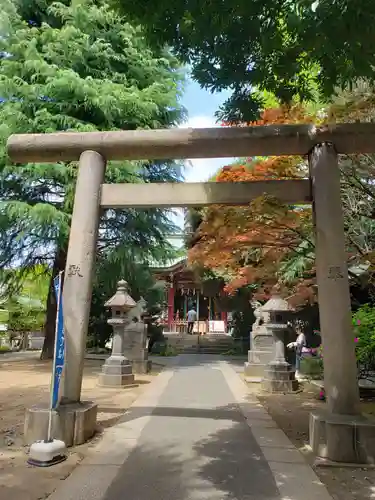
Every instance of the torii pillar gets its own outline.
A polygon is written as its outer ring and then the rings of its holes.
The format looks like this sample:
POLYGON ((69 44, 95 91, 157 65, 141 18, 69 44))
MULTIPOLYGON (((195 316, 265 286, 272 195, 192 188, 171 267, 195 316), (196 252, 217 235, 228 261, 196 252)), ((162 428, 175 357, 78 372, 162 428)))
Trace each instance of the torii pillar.
POLYGON ((324 362, 324 386, 327 399, 327 412, 313 412, 310 417, 310 445, 317 456, 335 462, 368 463, 374 461, 375 451, 375 424, 361 415, 359 408, 359 393, 354 336, 351 317, 351 305, 346 253, 345 246, 344 223, 340 190, 340 174, 337 154, 332 144, 324 143, 315 146, 310 152, 309 162, 313 196, 313 209, 316 233, 316 272, 318 288, 318 295, 324 362))
MULTIPOLYGON (((81 401, 81 393, 88 326, 91 303, 92 285, 100 215, 101 186, 104 180, 106 161, 100 154, 94 151, 84 151, 80 156, 69 241, 63 293, 63 303, 66 359, 64 368, 62 397, 58 411, 53 411, 52 426, 52 437, 63 440, 67 446, 80 445, 92 437, 96 430, 97 404, 90 401, 81 401)), ((40 440, 46 439, 48 420, 48 407, 35 406, 27 411, 25 423, 25 440, 27 444, 40 440)))

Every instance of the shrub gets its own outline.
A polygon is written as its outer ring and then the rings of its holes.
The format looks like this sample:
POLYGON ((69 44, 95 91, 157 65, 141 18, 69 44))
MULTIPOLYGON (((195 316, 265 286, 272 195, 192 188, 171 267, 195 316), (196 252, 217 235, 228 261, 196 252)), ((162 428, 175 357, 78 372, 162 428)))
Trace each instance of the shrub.
POLYGON ((177 350, 172 346, 168 344, 167 344, 164 339, 163 341, 154 343, 152 349, 152 354, 166 357, 175 356, 178 354, 177 350))
POLYGON ((161 344, 160 347, 159 356, 169 357, 174 356, 175 356, 178 354, 176 349, 170 345, 168 344, 161 344))
POLYGON ((149 339, 149 345, 148 343, 149 352, 154 352, 154 348, 155 344, 164 344, 165 342, 162 326, 155 323, 148 323, 147 326, 147 335, 149 339))
POLYGON ((242 356, 244 355, 244 351, 243 344, 236 343, 233 347, 226 351, 221 354, 224 356, 242 356))
POLYGON ((323 359, 319 356, 313 356, 311 357, 302 357, 301 362, 301 373, 312 379, 319 380, 323 378, 323 359))
POLYGON ((353 315, 353 327, 355 335, 356 349, 356 353, 359 375, 360 378, 368 378, 371 372, 375 371, 375 308, 367 304, 357 310, 353 315))
MULTIPOLYGON (((375 307, 368 304, 365 304, 358 309, 352 316, 352 323, 355 336, 354 339, 359 378, 369 378, 375 371, 375 307)), ((319 399, 325 401, 326 397, 324 388, 319 392, 319 399)), ((320 360, 323 366, 323 351, 321 347, 316 355, 321 359, 320 360)))

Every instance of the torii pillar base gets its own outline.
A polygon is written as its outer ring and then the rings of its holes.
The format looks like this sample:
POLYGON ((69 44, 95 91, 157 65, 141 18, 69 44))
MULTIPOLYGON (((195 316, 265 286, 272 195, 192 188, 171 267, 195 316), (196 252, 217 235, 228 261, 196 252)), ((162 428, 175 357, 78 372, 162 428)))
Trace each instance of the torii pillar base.
MULTIPOLYGON (((97 412, 98 406, 94 402, 88 401, 81 401, 83 402, 73 403, 61 404, 58 409, 53 411, 52 416, 52 438, 57 439, 62 441, 69 447, 83 444, 92 438, 96 431, 97 412)), ((24 429, 24 441, 26 445, 31 445, 37 441, 41 441, 47 439, 48 428, 49 412, 48 405, 36 405, 26 410, 24 429)))
POLYGON ((368 464, 375 464, 375 419, 371 419, 361 415, 357 416, 349 415, 337 415, 324 411, 310 413, 309 429, 310 445, 314 455, 322 459, 322 463, 328 462, 339 463, 368 464))

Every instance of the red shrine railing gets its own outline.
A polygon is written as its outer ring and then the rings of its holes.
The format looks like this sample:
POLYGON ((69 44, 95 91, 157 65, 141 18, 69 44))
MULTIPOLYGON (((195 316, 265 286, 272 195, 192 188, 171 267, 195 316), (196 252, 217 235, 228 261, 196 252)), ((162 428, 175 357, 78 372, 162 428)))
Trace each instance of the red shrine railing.
MULTIPOLYGON (((227 322, 220 320, 199 320, 194 323, 193 334, 199 334, 203 335, 209 333, 226 333, 227 327, 227 322)), ((169 324, 166 320, 162 324, 165 332, 167 331, 171 333, 182 334, 188 334, 188 322, 185 320, 174 320, 169 324)))

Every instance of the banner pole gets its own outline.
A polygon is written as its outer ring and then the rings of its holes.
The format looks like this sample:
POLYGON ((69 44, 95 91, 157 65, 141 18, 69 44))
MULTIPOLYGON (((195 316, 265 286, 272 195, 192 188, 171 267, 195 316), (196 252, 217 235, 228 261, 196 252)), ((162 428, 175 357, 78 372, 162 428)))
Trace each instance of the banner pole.
POLYGON ((59 463, 67 459, 66 443, 61 440, 52 438, 52 431, 53 411, 58 404, 59 400, 58 392, 60 384, 60 379, 64 365, 65 359, 65 350, 62 297, 62 271, 53 278, 53 287, 56 298, 56 312, 55 335, 53 362, 53 367, 51 381, 51 388, 50 401, 48 415, 48 426, 46 439, 34 442, 31 446, 29 452, 28 464, 37 467, 48 467, 59 463))
POLYGON ((61 304, 62 288, 62 277, 63 271, 60 271, 58 276, 59 276, 58 288, 57 301, 56 313, 55 330, 55 339, 54 346, 53 363, 50 392, 50 401, 49 410, 48 425, 47 438, 46 442, 52 442, 52 426, 54 399, 54 386, 56 366, 57 355, 58 349, 58 336, 59 314, 61 304))

